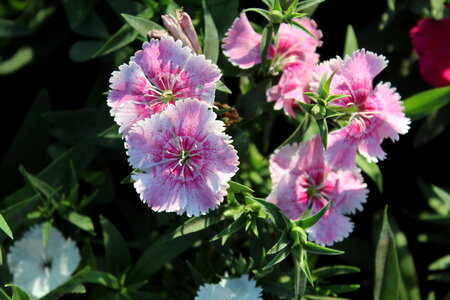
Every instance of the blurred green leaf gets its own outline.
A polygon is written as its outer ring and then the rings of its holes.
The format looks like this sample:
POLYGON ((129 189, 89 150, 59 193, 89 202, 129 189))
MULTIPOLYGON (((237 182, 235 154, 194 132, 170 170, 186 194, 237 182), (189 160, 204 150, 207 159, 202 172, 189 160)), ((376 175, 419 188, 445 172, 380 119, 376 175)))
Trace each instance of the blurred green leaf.
POLYGON ((16 21, 0 18, 0 38, 10 38, 21 37, 29 35, 31 31, 27 26, 16 21))
POLYGON ((279 263, 281 262, 290 255, 291 251, 289 248, 284 248, 284 249, 278 252, 262 269, 265 270, 267 270, 279 263))
POLYGON ((254 192, 251 188, 239 183, 233 181, 229 181, 228 184, 229 184, 229 188, 227 190, 228 193, 252 193, 254 192))
POLYGON ((170 240, 166 242, 161 242, 157 241, 145 250, 138 260, 134 265, 129 274, 129 282, 138 282, 149 279, 152 275, 165 265, 193 246, 195 242, 201 240, 203 236, 200 231, 194 233, 188 234, 175 239, 170 240))
POLYGON ((433 271, 440 271, 448 269, 450 269, 450 255, 445 255, 432 263, 429 265, 428 270, 433 271))
POLYGON ((210 9, 210 12, 212 16, 218 31, 219 37, 223 37, 223 36, 228 30, 231 26, 235 18, 238 14, 239 0, 208 0, 208 4, 210 9))
POLYGON ((346 35, 345 39, 344 50, 343 55, 350 55, 355 51, 359 49, 357 39, 353 28, 352 25, 349 24, 347 27, 346 35))
POLYGON ((219 50, 220 45, 218 33, 213 19, 207 7, 206 0, 202 0, 203 14, 204 14, 205 32, 203 50, 204 54, 206 58, 211 60, 213 63, 217 63, 219 55, 219 50))
POLYGON ((248 121, 253 119, 262 114, 267 103, 266 98, 266 92, 270 86, 270 80, 266 79, 261 81, 255 86, 246 94, 242 97, 238 99, 235 106, 240 116, 248 121))
POLYGON ((437 88, 422 92, 412 96, 404 100, 405 111, 404 111, 407 117, 411 118, 412 121, 416 121, 430 114, 439 109, 445 105, 450 102, 450 87, 444 87, 440 88, 437 88))
POLYGON ((360 272, 360 269, 356 267, 352 266, 342 265, 335 265, 331 266, 327 266, 318 268, 313 271, 313 274, 316 278, 321 279, 327 279, 327 278, 341 275, 345 275, 349 274, 358 273, 360 272))
POLYGON ((306 294, 304 295, 305 299, 316 300, 350 300, 349 298, 345 298, 337 297, 328 296, 314 295, 306 294))
POLYGON ((398 260, 400 271, 402 281, 400 287, 400 300, 421 300, 420 292, 419 287, 419 282, 415 266, 414 260, 409 249, 408 245, 408 241, 406 236, 401 229, 395 220, 391 216, 390 221, 392 227, 392 231, 395 238, 395 243, 397 251, 398 256, 398 260))
POLYGON ((381 171, 376 163, 369 163, 366 158, 361 155, 358 153, 356 157, 356 163, 367 176, 371 179, 372 179, 380 193, 383 193, 383 182, 382 175, 381 171))
POLYGON ((374 300, 398 300, 399 295, 400 277, 400 273, 397 252, 395 242, 395 238, 389 224, 388 215, 386 206, 383 216, 383 222, 379 237, 376 251, 375 266, 374 300))
POLYGON ((139 33, 133 29, 130 25, 126 24, 120 28, 113 36, 108 39, 101 49, 96 52, 93 57, 97 57, 108 54, 117 50, 129 44, 135 40, 139 33))
POLYGON ((318 222, 323 215, 327 212, 331 205, 331 201, 328 201, 328 202, 326 205, 313 215, 309 217, 302 219, 299 220, 294 222, 296 225, 301 227, 304 229, 310 228, 312 226, 318 222))
POLYGON ((75 28, 72 30, 77 33, 84 36, 99 39, 104 39, 108 38, 109 34, 107 29, 103 22, 100 18, 94 11, 90 11, 84 20, 75 28))
POLYGON ((148 38, 147 34, 150 30, 154 29, 161 30, 165 30, 165 28, 158 24, 150 20, 137 16, 130 15, 126 14, 121 14, 122 16, 129 25, 137 31, 140 35, 146 39, 148 38))
POLYGON ((291 240, 290 239, 289 232, 286 228, 285 230, 283 230, 281 235, 277 242, 274 245, 267 253, 269 255, 277 253, 285 248, 290 244, 291 240))
POLYGON ((29 294, 22 289, 22 288, 17 285, 13 284, 6 284, 5 287, 11 287, 13 290, 12 300, 32 300, 32 298, 28 295, 29 294))
POLYGON ((93 235, 95 235, 94 226, 92 221, 90 217, 85 215, 82 215, 76 212, 72 211, 73 212, 70 212, 66 218, 70 222, 76 226, 88 232, 93 235))
POLYGON ((11 299, 6 293, 3 289, 3 288, 0 287, 0 300, 11 300, 11 299))
POLYGON ((43 199, 50 199, 56 196, 57 196, 58 192, 56 189, 49 185, 45 182, 39 179, 38 177, 34 176, 26 171, 23 167, 24 166, 20 166, 19 169, 28 185, 38 194, 43 196, 43 199))
MULTIPOLYGON (((361 286, 358 284, 341 284, 337 285, 322 285, 320 286, 320 290, 326 291, 335 294, 345 293, 355 291, 359 289, 360 289, 361 286)), ((332 298, 335 299, 337 298, 332 298)))
MULTIPOLYGON (((220 222, 224 219, 222 216, 210 213, 210 214, 203 216, 195 217, 188 220, 182 225, 178 227, 175 231, 167 235, 167 239, 173 239, 181 237, 188 234, 200 231, 220 222)), ((167 241, 162 239, 161 238, 160 242, 167 241)))
POLYGON ((414 140, 414 147, 418 147, 427 143, 431 140, 437 137, 442 133, 443 133, 450 123, 450 119, 447 117, 450 113, 450 105, 447 105, 436 111, 430 114, 422 123, 416 136, 414 140))
POLYGON ((108 3, 115 12, 119 15, 123 13, 134 15, 135 15, 144 10, 144 5, 141 3, 137 1, 130 0, 126 1, 120 0, 107 0, 108 3))
POLYGON ((12 239, 14 239, 13 234, 9 226, 6 221, 2 215, 1 213, 0 216, 0 229, 12 239))
POLYGON ((297 7, 297 11, 301 11, 311 7, 325 1, 326 0, 302 0, 304 1, 300 1, 297 7))
POLYGON ((263 199, 250 196, 247 195, 246 198, 257 203, 261 204, 265 211, 273 222, 277 229, 281 230, 289 226, 291 222, 280 208, 274 204, 263 199))
POLYGON ((0 62, 0 75, 6 75, 14 72, 18 70, 26 65, 32 61, 34 57, 34 51, 32 47, 28 46, 22 46, 10 57, 0 62))
POLYGON ((58 287, 54 289, 40 299, 41 300, 55 300, 59 299, 64 295, 70 293, 81 293, 85 292, 84 287, 81 287, 82 278, 90 272, 90 268, 91 267, 87 266, 71 276, 68 280, 58 287))
POLYGON ((419 178, 418 183, 422 191, 428 199, 428 203, 440 216, 445 217, 450 213, 450 193, 447 191, 437 186, 430 184, 425 183, 423 180, 419 178))
POLYGON ((290 144, 302 142, 306 142, 307 133, 311 128, 311 127, 313 120, 312 116, 308 114, 306 114, 303 118, 298 126, 295 130, 278 148, 280 148, 285 145, 290 144))
POLYGON ((100 216, 100 223, 102 228, 103 236, 103 241, 105 249, 105 254, 109 269, 119 275, 131 264, 131 260, 127 245, 121 234, 112 223, 102 216, 100 216))
POLYGON ((222 80, 218 80, 216 83, 216 90, 220 91, 225 93, 232 94, 232 91, 224 84, 222 80))
POLYGON ((94 271, 94 270, 86 273, 82 276, 80 278, 80 282, 85 283, 91 283, 107 287, 114 289, 118 289, 120 285, 118 279, 113 275, 112 274, 100 271, 94 271))
POLYGON ((70 28, 73 30, 82 23, 92 10, 93 6, 95 5, 95 1, 85 0, 62 0, 69 23, 70 28))

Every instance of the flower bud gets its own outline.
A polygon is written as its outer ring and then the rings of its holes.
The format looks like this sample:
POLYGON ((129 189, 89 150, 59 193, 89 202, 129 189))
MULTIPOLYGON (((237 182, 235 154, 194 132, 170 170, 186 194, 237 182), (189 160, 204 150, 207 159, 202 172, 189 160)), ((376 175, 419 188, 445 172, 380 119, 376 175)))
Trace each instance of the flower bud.
POLYGON ((191 43, 194 51, 199 54, 202 53, 201 47, 200 47, 199 43, 198 36, 194 27, 191 19, 189 15, 181 9, 177 10, 176 9, 177 18, 181 26, 181 27, 191 43))
POLYGON ((278 24, 282 22, 283 20, 283 16, 282 12, 275 10, 273 10, 270 15, 270 19, 273 23, 278 24))

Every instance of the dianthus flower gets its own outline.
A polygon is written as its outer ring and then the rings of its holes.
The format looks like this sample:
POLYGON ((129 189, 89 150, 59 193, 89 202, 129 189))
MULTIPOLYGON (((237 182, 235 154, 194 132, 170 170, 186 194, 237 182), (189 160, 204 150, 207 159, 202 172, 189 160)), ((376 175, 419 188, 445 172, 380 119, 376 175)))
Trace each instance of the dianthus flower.
POLYGON ((119 66, 119 70, 112 73, 108 104, 111 108, 111 114, 120 126, 120 132, 124 134, 138 121, 146 118, 165 109, 169 104, 173 104, 178 100, 189 98, 193 98, 203 101, 212 106, 214 101, 215 89, 215 84, 221 77, 220 70, 202 55, 193 54, 190 48, 182 46, 182 41, 176 41, 171 37, 164 37, 159 40, 152 40, 143 44, 143 50, 138 51, 131 59, 129 63, 119 66))
POLYGON ((404 108, 400 100, 400 96, 389 83, 379 83, 374 89, 372 84, 373 78, 386 67, 387 61, 384 56, 379 56, 374 53, 363 50, 353 52, 352 56, 346 56, 343 60, 338 57, 322 63, 316 66, 313 76, 314 81, 311 85, 312 90, 317 91, 320 80, 325 73, 328 77, 335 71, 330 88, 330 95, 349 95, 346 97, 332 101, 331 104, 348 108, 352 111, 351 117, 348 125, 329 134, 328 141, 328 159, 331 165, 337 168, 355 168, 355 158, 358 150, 369 162, 376 162, 385 158, 386 154, 380 146, 384 138, 389 138, 393 141, 398 140, 400 134, 405 134, 409 129, 410 120, 403 113, 404 108))
POLYGON ((419 58, 419 65, 420 73, 427 83, 435 87, 441 87, 450 85, 450 18, 445 18, 440 20, 428 19, 423 19, 418 22, 417 25, 410 30, 410 37, 415 51, 419 58))
POLYGON ((126 137, 127 152, 131 166, 145 172, 131 176, 136 181, 134 185, 142 201, 148 204, 153 210, 182 213, 186 212, 188 216, 203 214, 210 209, 215 209, 222 200, 228 187, 228 182, 237 171, 238 159, 236 150, 232 147, 230 137, 224 133, 224 126, 223 122, 216 120, 216 115, 206 103, 192 99, 186 99, 175 103, 162 112, 144 120, 137 121, 126 137))
POLYGON ((217 284, 205 284, 200 287, 197 295, 195 299, 196 300, 261 300, 262 289, 256 286, 256 281, 252 279, 249 279, 248 275, 244 275, 239 278, 224 278, 217 284))
MULTIPOLYGON (((276 101, 274 109, 278 110, 283 108, 286 115, 296 117, 293 108, 300 101, 305 102, 303 93, 309 90, 309 84, 312 78, 312 71, 320 56, 315 52, 317 47, 321 45, 320 39, 322 35, 315 22, 307 18, 295 19, 299 23, 316 36, 316 39, 305 32, 288 24, 282 23, 278 33, 278 41, 277 45, 270 45, 268 55, 268 59, 270 59, 270 73, 275 75, 282 71, 283 73, 279 83, 268 91, 267 96, 269 102, 276 101)), ((245 14, 244 12, 236 19, 223 40, 223 49, 226 56, 228 56, 232 64, 236 65, 243 69, 248 69, 261 62, 260 51, 260 47, 262 36, 254 31, 245 14)))
POLYGON ((307 230, 310 239, 321 245, 330 245, 347 237, 353 228, 353 222, 344 214, 353 214, 357 210, 362 210, 362 203, 365 203, 368 191, 358 170, 334 170, 326 162, 322 143, 320 138, 316 136, 305 144, 294 144, 285 146, 275 152, 271 157, 269 166, 271 174, 273 188, 267 199, 280 207, 290 219, 295 220, 316 213, 331 200, 331 206, 318 222, 307 230))
MULTIPOLYGON (((271 70, 275 73, 281 71, 285 66, 305 59, 305 53, 315 53, 316 48, 321 44, 320 39, 322 35, 315 22, 307 18, 296 19, 296 21, 313 33, 317 38, 312 37, 305 32, 297 28, 284 23, 281 24, 278 34, 278 45, 270 45, 268 54, 268 58, 272 60, 271 65, 271 70)), ((262 35, 255 32, 247 18, 245 13, 241 13, 240 17, 236 18, 232 26, 226 34, 222 47, 226 56, 230 59, 231 63, 243 69, 248 69, 261 62, 260 49, 262 35)))
POLYGON ((65 282, 76 269, 80 261, 80 254, 75 242, 70 239, 65 239, 59 231, 52 227, 50 228, 46 245, 43 242, 43 223, 33 227, 24 234, 22 238, 14 243, 10 249, 7 257, 7 261, 10 271, 13 276, 13 283, 21 287, 28 293, 34 297, 39 298, 45 295, 65 282))

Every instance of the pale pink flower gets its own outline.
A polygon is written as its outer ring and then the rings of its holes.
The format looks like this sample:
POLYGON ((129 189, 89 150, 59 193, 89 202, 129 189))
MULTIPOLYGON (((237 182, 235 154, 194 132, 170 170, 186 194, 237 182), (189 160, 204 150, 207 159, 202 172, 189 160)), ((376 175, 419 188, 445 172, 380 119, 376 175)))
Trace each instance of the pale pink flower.
POLYGON ((221 77, 220 70, 202 55, 193 54, 190 48, 182 46, 181 41, 176 41, 171 37, 166 37, 159 40, 152 40, 143 44, 143 50, 138 51, 130 60, 128 64, 121 65, 118 71, 113 72, 110 81, 110 90, 107 103, 111 108, 111 114, 120 126, 120 132, 124 134, 138 121, 146 118, 165 109, 169 104, 173 104, 178 100, 189 98, 195 98, 212 106, 214 101, 215 91, 215 84, 221 77))
POLYGON ((330 95, 349 95, 347 97, 336 100, 330 104, 351 108, 353 112, 348 125, 329 134, 328 143, 328 159, 331 165, 337 168, 355 168, 355 158, 358 150, 369 162, 376 162, 385 158, 386 154, 380 146, 385 137, 394 141, 398 140, 400 134, 408 133, 410 121, 403 112, 404 108, 400 100, 400 95, 387 83, 379 83, 374 89, 372 83, 375 76, 381 72, 387 65, 387 61, 384 56, 379 56, 371 52, 367 52, 363 49, 355 52, 351 56, 346 56, 343 60, 339 57, 322 63, 316 67, 313 76, 314 81, 311 85, 312 91, 317 91, 319 82, 324 74, 330 75, 336 72, 331 82, 330 95))
POLYGON ((317 212, 331 200, 331 206, 318 222, 307 230, 310 240, 322 245, 330 245, 347 237, 353 229, 353 224, 347 214, 352 214, 363 209, 362 204, 366 202, 368 190, 358 170, 333 170, 326 162, 322 143, 320 138, 316 136, 305 144, 294 144, 285 146, 275 152, 270 159, 270 169, 273 188, 267 199, 279 206, 290 219, 295 220, 309 216, 317 212))
POLYGON ((274 109, 277 110, 283 109, 285 114, 292 117, 295 117, 294 107, 299 105, 299 102, 309 103, 310 102, 308 97, 304 96, 304 93, 310 91, 309 84, 312 80, 312 71, 318 59, 318 54, 314 53, 309 53, 305 55, 305 61, 297 61, 296 63, 292 63, 284 68, 282 75, 277 85, 270 88, 267 92, 268 103, 275 101, 274 109))
POLYGON ((237 171, 238 159, 236 150, 232 147, 230 137, 224 133, 224 126, 223 122, 216 120, 216 115, 205 102, 190 99, 186 99, 175 103, 162 112, 144 120, 137 121, 126 137, 126 147, 128 148, 129 162, 132 167, 145 172, 133 175, 134 185, 142 201, 156 211, 176 212, 180 214, 186 212, 188 216, 203 214, 209 210, 216 208, 223 199, 228 187, 228 182, 237 171))
MULTIPOLYGON (((280 71, 289 64, 305 60, 305 53, 314 53, 317 47, 321 45, 320 39, 322 35, 315 22, 307 18, 295 19, 299 23, 316 36, 315 38, 297 28, 284 23, 281 24, 278 35, 278 45, 270 45, 268 55, 268 59, 272 59, 271 66, 271 72, 275 74, 280 71)), ((236 18, 233 24, 227 33, 223 41, 222 47, 226 56, 230 59, 231 63, 243 69, 248 69, 261 62, 260 49, 262 35, 255 32, 247 18, 245 13, 241 13, 240 17, 236 18)))

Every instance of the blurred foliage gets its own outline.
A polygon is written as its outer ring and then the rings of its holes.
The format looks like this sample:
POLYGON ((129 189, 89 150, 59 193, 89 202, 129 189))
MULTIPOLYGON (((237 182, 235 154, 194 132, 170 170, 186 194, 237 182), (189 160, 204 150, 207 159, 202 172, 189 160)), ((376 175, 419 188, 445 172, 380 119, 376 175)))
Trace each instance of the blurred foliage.
POLYGON ((70 279, 41 299, 76 298, 80 292, 85 299, 193 299, 198 286, 207 282, 216 282, 225 271, 234 276, 252 273, 264 290, 264 299, 293 299, 304 293, 303 299, 449 299, 450 265, 450 195, 448 178, 438 173, 449 165, 446 144, 449 138, 448 119, 450 87, 431 89, 421 78, 407 32, 421 18, 442 18, 450 16, 446 0, 349 1, 344 4, 338 1, 300 1, 304 12, 315 19, 324 35, 324 45, 319 50, 322 60, 351 52, 360 47, 385 55, 391 63, 378 80, 391 81, 405 100, 405 112, 413 120, 411 132, 398 143, 386 145, 388 160, 377 165, 358 157, 358 163, 367 178, 371 193, 364 212, 355 216, 355 230, 351 236, 331 249, 307 242, 304 230, 318 220, 326 209, 308 219, 292 223, 277 207, 263 199, 271 191, 268 161, 271 153, 281 145, 308 139, 325 128, 307 114, 288 120, 266 102, 266 91, 278 78, 262 76, 261 70, 241 70, 231 65, 220 50, 220 42, 239 12, 256 4, 262 16, 250 11, 269 44, 277 26, 273 19, 268 23, 262 10, 287 12, 293 1, 264 1, 270 4, 233 0, 5 0, 0 3, 0 73, 9 125, 2 153, 0 216, 0 283, 0 299, 30 299, 21 288, 10 284, 11 278, 4 257, 12 243, 33 224, 40 222, 52 224, 75 241, 81 250, 82 262, 70 279), (191 16, 199 34, 206 57, 217 63, 224 74, 215 99, 236 108, 241 118, 239 123, 228 129, 240 158, 240 170, 230 185, 229 193, 222 206, 208 215, 192 218, 165 213, 156 213, 145 207, 130 184, 121 184, 130 172, 121 138, 106 106, 109 75, 141 48, 149 29, 162 29, 160 15, 171 12, 182 6, 191 16))

